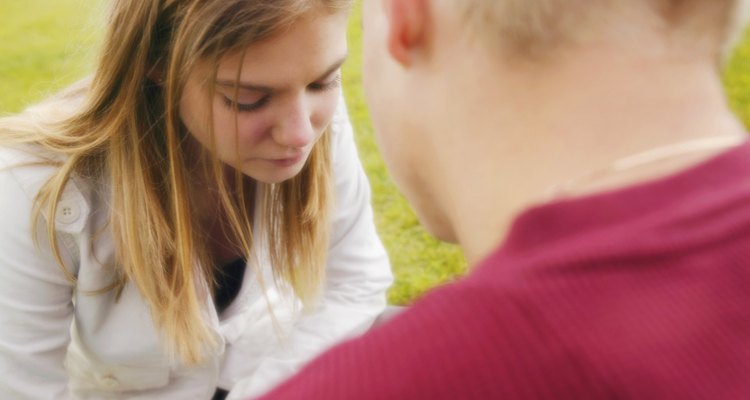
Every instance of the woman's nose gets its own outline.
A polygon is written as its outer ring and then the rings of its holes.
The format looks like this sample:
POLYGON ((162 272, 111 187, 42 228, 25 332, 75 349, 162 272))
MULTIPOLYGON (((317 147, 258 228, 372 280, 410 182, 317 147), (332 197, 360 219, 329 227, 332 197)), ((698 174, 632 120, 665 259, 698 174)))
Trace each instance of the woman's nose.
POLYGON ((311 144, 315 137, 315 132, 311 120, 311 112, 304 99, 299 99, 293 103, 288 111, 282 115, 273 132, 273 139, 279 144, 285 147, 296 148, 302 148, 311 144))

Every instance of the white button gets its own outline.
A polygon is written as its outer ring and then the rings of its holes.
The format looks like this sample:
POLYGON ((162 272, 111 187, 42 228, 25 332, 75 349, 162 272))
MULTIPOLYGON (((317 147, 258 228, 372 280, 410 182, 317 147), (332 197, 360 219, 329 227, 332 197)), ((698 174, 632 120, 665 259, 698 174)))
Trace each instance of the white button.
POLYGON ((81 211, 79 205, 75 203, 68 201, 63 201, 58 204, 56 214, 56 220, 61 223, 66 224, 71 224, 77 221, 81 215, 81 211))
POLYGON ((120 383, 118 379, 111 375, 107 375, 100 377, 99 382, 100 380, 100 382, 104 388, 113 389, 114 389, 118 388, 120 383))

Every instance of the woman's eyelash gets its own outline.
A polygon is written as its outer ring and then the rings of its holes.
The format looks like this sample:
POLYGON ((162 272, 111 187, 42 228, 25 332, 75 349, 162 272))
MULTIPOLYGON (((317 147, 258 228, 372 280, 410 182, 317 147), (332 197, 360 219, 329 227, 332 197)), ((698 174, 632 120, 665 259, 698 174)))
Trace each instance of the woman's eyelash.
POLYGON ((341 83, 341 75, 339 74, 331 80, 327 82, 323 83, 314 83, 308 86, 311 89, 317 91, 322 91, 334 89, 339 87, 341 83))
POLYGON ((256 111, 260 109, 267 104, 271 97, 267 95, 263 97, 263 98, 256 102, 248 104, 236 102, 225 96, 222 96, 222 99, 227 107, 231 109, 234 109, 240 112, 251 112, 256 111))
MULTIPOLYGON (((227 108, 235 110, 239 112, 250 112, 257 111, 264 107, 270 101, 270 95, 266 95, 257 102, 247 104, 234 101, 226 96, 221 96, 224 103, 227 108)), ((313 83, 309 85, 309 89, 316 91, 325 91, 334 89, 339 87, 341 83, 341 75, 339 74, 328 82, 320 83, 313 83)))

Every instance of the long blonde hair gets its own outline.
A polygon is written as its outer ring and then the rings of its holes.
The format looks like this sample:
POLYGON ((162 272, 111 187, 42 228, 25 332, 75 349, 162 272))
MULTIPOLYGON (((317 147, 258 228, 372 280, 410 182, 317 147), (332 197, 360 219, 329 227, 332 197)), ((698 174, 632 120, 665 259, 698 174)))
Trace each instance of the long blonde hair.
MULTIPOLYGON (((28 113, 0 120, 0 144, 34 143, 65 157, 54 174, 38 193, 33 218, 37 221, 43 208, 53 217, 57 204, 71 177, 111 181, 111 226, 117 254, 117 280, 104 290, 120 290, 128 282, 134 283, 150 307, 156 326, 161 329, 169 351, 188 364, 199 363, 215 340, 205 321, 201 281, 211 283, 216 267, 209 256, 189 191, 189 161, 180 143, 184 133, 177 107, 188 75, 199 62, 209 62, 215 76, 220 58, 282 31, 311 10, 340 11, 350 7, 350 0, 115 0, 98 67, 90 83, 51 99, 43 114, 28 113), (83 103, 70 113, 57 113, 55 105, 83 96, 83 103), (154 84, 148 77, 157 65, 163 70, 163 85, 154 84)), ((302 172, 288 181, 263 187, 263 201, 254 206, 261 208, 275 278, 288 284, 305 305, 313 305, 322 285, 329 234, 328 212, 331 200, 330 134, 326 131, 314 147, 302 172)), ((219 188, 222 210, 229 217, 229 234, 250 260, 253 242, 251 214, 254 199, 240 172, 235 172, 235 186, 228 188, 218 161, 213 157, 213 173, 219 188)), ((53 218, 47 218, 47 231, 56 260, 71 281, 76 279, 60 258, 53 218)))

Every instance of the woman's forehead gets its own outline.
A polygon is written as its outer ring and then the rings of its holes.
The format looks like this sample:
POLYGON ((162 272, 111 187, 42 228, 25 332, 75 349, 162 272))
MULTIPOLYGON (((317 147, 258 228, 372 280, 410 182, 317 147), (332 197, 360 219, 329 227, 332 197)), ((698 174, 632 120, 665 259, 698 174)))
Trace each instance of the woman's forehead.
POLYGON ((346 13, 327 14, 329 15, 315 15, 303 18, 290 29, 248 46, 242 50, 227 54, 219 60, 217 71, 217 81, 235 81, 240 71, 240 82, 260 86, 281 87, 301 83, 305 84, 322 78, 336 70, 347 56, 346 28, 346 13))

